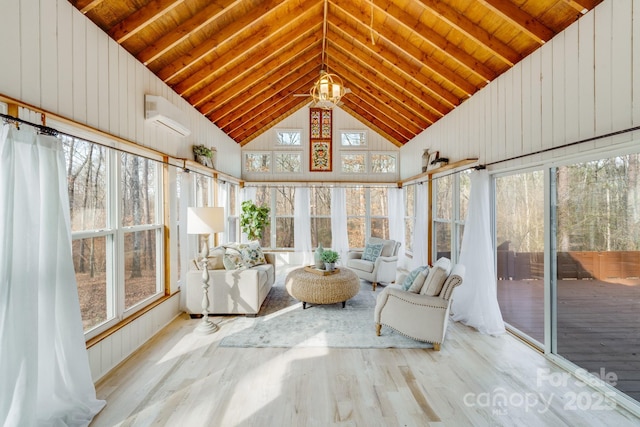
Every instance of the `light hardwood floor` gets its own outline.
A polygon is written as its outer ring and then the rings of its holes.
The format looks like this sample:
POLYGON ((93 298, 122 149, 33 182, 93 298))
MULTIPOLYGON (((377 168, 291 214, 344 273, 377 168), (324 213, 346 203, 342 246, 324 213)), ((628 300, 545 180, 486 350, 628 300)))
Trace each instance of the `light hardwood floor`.
MULTIPOLYGON (((212 317, 221 330, 209 336, 195 336, 192 331, 198 321, 182 315, 97 384, 98 397, 107 400, 107 406, 93 421, 92 426, 139 426, 156 425, 179 426, 475 426, 515 425, 522 426, 639 426, 640 420, 606 399, 593 389, 583 386, 540 354, 510 335, 489 337, 458 323, 451 324, 441 351, 410 349, 262 348, 225 348, 218 345, 236 317, 212 317)), ((375 333, 372 320, 371 334, 375 333)))

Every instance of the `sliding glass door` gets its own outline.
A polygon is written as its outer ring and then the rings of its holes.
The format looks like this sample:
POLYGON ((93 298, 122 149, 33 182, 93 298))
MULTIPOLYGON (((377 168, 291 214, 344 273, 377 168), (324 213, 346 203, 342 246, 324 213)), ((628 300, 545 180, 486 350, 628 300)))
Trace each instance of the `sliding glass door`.
POLYGON ((500 307, 504 320, 515 332, 532 341, 541 347, 544 341, 544 175, 542 169, 495 178, 497 270, 498 298, 500 307))
POLYGON ((557 208, 551 212, 556 224, 553 240, 556 247, 553 255, 555 275, 553 273, 556 312, 554 341, 556 353, 597 376, 635 399, 640 401, 640 154, 614 157, 560 167, 553 171, 552 178, 554 182, 557 208))

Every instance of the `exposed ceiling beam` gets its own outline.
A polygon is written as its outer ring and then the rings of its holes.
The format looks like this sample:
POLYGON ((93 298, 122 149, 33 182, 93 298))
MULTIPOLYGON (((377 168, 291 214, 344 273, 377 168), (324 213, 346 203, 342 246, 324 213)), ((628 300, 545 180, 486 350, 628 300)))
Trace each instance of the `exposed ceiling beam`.
POLYGON ((549 28, 514 4, 507 0, 480 0, 485 6, 516 26, 538 43, 543 44, 554 36, 554 32, 549 28))
POLYGON ((218 0, 208 5, 203 9, 194 14, 191 18, 181 24, 177 27, 149 45, 139 52, 136 56, 139 61, 146 65, 159 58, 171 49, 187 39, 193 34, 201 30, 225 13, 242 2, 242 0, 218 0))
POLYGON ((603 0, 565 0, 566 3, 577 11, 583 14, 592 9, 603 0))
POLYGON ((349 99, 344 99, 344 105, 339 108, 341 108, 349 113, 354 117, 364 123, 398 147, 402 147, 407 141, 406 137, 398 133, 395 129, 391 128, 385 124, 380 122, 372 115, 367 111, 363 110, 362 108, 358 108, 358 103, 349 99))
MULTIPOLYGON (((415 124, 423 129, 438 120, 441 116, 432 112, 418 102, 416 102, 406 88, 397 88, 392 82, 388 81, 386 76, 382 70, 388 70, 384 67, 380 67, 380 72, 373 71, 368 67, 359 63, 360 67, 345 67, 353 70, 349 76, 358 74, 362 80, 372 82, 391 99, 395 102, 401 104, 406 110, 405 115, 409 118, 415 117, 415 124)), ((341 51, 339 47, 334 47, 334 41, 332 41, 328 50, 332 57, 335 57, 339 63, 345 63, 348 55, 341 51)), ((349 80, 358 80, 353 77, 349 77, 349 80)))
POLYGON ((435 31, 424 24, 417 18, 392 3, 385 5, 384 9, 374 2, 374 4, 379 12, 387 14, 408 29, 412 31, 424 41, 430 44, 441 52, 469 70, 485 81, 493 80, 497 75, 497 71, 492 69, 452 43, 435 31))
POLYGON ((291 97, 290 99, 284 99, 277 109, 272 110, 270 114, 264 116, 260 119, 255 119, 248 123, 244 126, 229 134, 231 138, 238 142, 242 142, 248 138, 252 138, 254 134, 258 132, 262 133, 267 129, 274 126, 285 117, 290 114, 290 110, 296 110, 309 103, 309 101, 304 98, 291 97))
POLYGON ((153 0, 141 8, 136 11, 120 22, 109 30, 109 35, 120 44, 124 42, 143 28, 171 10, 183 3, 184 0, 153 0))
POLYGON ((299 110, 307 105, 305 102, 302 102, 293 106, 290 110, 283 113, 276 117, 272 122, 267 125, 257 129, 257 130, 243 139, 240 143, 241 147, 245 145, 263 133, 267 131, 276 125, 287 117, 295 113, 299 110))
POLYGON ((244 15, 241 19, 233 20, 226 26, 218 31, 212 36, 199 45, 190 50, 185 54, 174 60, 169 64, 157 69, 152 62, 149 67, 164 81, 169 82, 177 75, 201 61, 217 49, 222 44, 227 42, 244 29, 260 19, 266 14, 276 9, 283 4, 280 0, 268 0, 253 9, 248 14, 244 15))
MULTIPOLYGON (((388 44, 393 46, 395 50, 400 51, 413 60, 415 66, 428 69, 430 74, 433 73, 438 75, 460 91, 463 92, 457 97, 467 96, 476 92, 479 88, 432 58, 424 54, 422 50, 412 44, 410 40, 405 39, 381 23, 375 26, 377 35, 383 38, 388 44)), ((339 9, 352 19, 357 26, 362 24, 362 22, 366 22, 367 16, 351 2, 345 2, 340 5, 339 9)), ((481 88, 486 84, 486 80, 482 80, 481 88)), ((378 39, 375 43, 379 43, 378 39)))
MULTIPOLYGON (((289 70, 286 65, 251 87, 231 100, 215 109, 203 114, 207 115, 211 121, 215 122, 220 128, 225 126, 239 116, 244 116, 260 102, 256 99, 268 99, 272 97, 277 93, 305 78, 306 75, 312 74, 318 77, 317 71, 321 64, 321 59, 314 55, 314 58, 293 71, 289 70)), ((310 92, 308 87, 303 90, 304 94, 310 92)))
MULTIPOLYGON (((424 86, 425 89, 443 101, 452 106, 456 106, 460 104, 460 98, 450 92, 419 71, 418 68, 420 64, 416 66, 415 61, 399 55, 386 47, 383 43, 379 43, 373 46, 368 42, 355 30, 351 26, 341 22, 337 23, 331 22, 330 29, 341 35, 344 39, 352 39, 353 43, 358 45, 358 48, 368 52, 373 56, 377 57, 375 62, 381 62, 385 60, 394 65, 398 71, 402 71, 408 79, 412 79, 424 86)), ((447 107, 447 112, 451 110, 447 107)))
POLYGON ((342 60, 346 58, 351 58, 361 67, 359 71, 362 76, 376 82, 382 78, 391 86, 381 85, 388 94, 403 102, 418 116, 428 121, 434 122, 450 111, 451 107, 443 104, 432 96, 429 92, 425 91, 423 86, 413 80, 405 78, 392 70, 393 65, 381 60, 376 62, 370 58, 362 57, 362 51, 343 38, 337 35, 331 38, 330 50, 334 46, 340 53, 331 52, 342 60))
POLYGON ((264 70, 260 76, 264 78, 267 74, 267 70, 274 70, 300 56, 307 60, 315 54, 322 35, 311 26, 302 36, 294 38, 286 45, 281 47, 279 51, 262 53, 256 57, 244 57, 240 62, 236 62, 221 69, 214 81, 188 98, 189 102, 193 105, 197 105, 213 97, 218 97, 214 100, 218 104, 225 101, 230 97, 222 93, 226 91, 231 92, 228 87, 237 82, 240 84, 234 86, 234 91, 240 91, 251 85, 253 79, 249 78, 252 74, 264 70))
POLYGON ((512 66, 521 60, 522 56, 513 49, 490 34, 450 6, 437 0, 419 0, 425 7, 429 11, 439 17, 465 35, 471 38, 505 62, 507 65, 512 66))
POLYGON ((103 0, 71 0, 72 4, 82 13, 85 14, 87 13, 105 1, 103 0))

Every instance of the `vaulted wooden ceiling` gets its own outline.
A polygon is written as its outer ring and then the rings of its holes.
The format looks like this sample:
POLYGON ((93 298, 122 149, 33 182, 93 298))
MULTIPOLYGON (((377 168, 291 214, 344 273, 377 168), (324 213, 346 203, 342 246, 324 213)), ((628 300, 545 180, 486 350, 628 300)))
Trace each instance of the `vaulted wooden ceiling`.
POLYGON ((239 144, 243 145, 311 101, 310 97, 294 96, 309 91, 323 69, 339 75, 351 91, 343 97, 341 108, 399 146, 410 140, 602 1, 596 0, 210 0, 70 0, 72 4, 239 144))

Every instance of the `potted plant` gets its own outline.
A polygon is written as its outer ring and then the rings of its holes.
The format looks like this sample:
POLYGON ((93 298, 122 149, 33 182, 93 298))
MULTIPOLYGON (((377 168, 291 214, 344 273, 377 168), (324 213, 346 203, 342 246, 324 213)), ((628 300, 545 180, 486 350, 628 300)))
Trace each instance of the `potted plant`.
POLYGON ((265 228, 269 225, 270 221, 269 213, 270 211, 269 207, 265 206, 258 206, 250 200, 247 200, 242 203, 241 207, 242 211, 240 215, 240 223, 241 229, 247 236, 250 241, 255 240, 261 240, 265 228))
POLYGON ((339 255, 338 252, 331 250, 325 250, 324 252, 323 250, 321 257, 325 264, 325 270, 329 271, 333 271, 335 268, 335 264, 338 259, 339 259, 339 255))
POLYGON ((197 162, 205 166, 213 168, 214 166, 213 162, 214 154, 214 150, 204 145, 193 145, 193 151, 194 155, 197 162))

